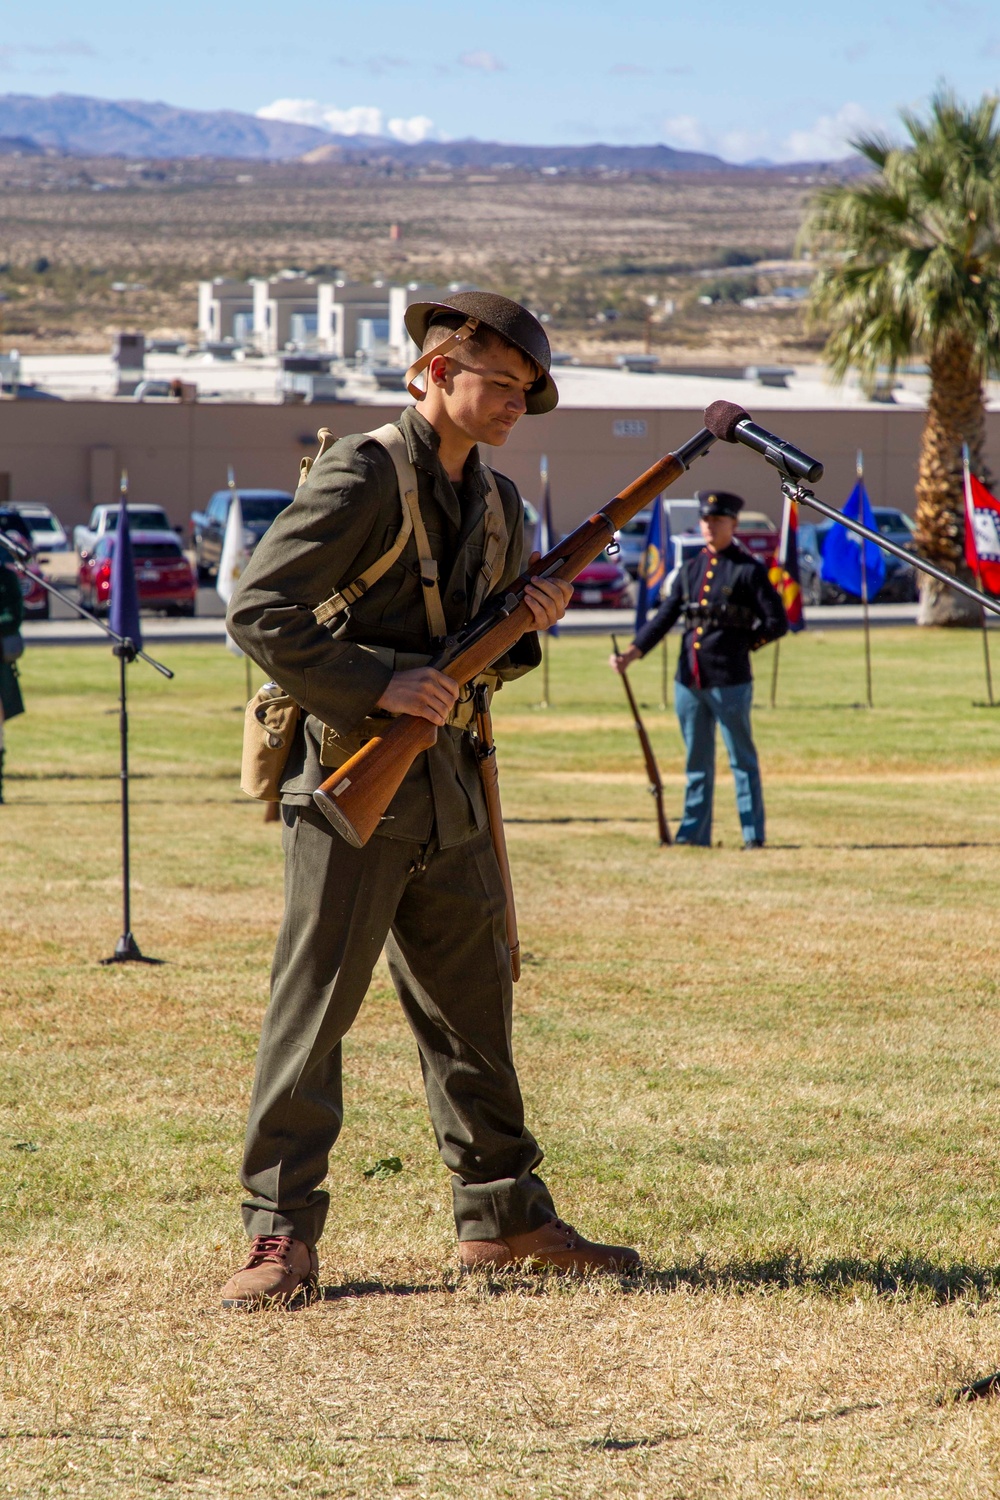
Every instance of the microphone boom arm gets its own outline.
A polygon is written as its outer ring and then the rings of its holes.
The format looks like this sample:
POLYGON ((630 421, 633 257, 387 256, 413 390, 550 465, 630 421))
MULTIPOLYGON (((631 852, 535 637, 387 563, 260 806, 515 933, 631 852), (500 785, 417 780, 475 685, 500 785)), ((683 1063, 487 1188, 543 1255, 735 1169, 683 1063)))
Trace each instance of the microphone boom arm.
POLYGON ((835 508, 816 498, 813 492, 802 487, 797 481, 785 479, 782 484, 782 492, 787 498, 806 504, 847 529, 872 542, 880 548, 973 600, 983 608, 1000 617, 1000 602, 958 579, 937 566, 913 554, 857 521, 846 517, 835 508))

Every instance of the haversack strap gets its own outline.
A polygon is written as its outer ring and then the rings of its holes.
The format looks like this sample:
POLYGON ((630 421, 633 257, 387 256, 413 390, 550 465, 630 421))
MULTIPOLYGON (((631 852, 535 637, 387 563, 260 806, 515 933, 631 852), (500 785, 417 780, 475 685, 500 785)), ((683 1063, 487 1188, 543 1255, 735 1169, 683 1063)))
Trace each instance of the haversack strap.
POLYGON ((470 613, 473 617, 482 605, 501 569, 507 553, 508 533, 501 499, 495 477, 491 470, 484 464, 483 471, 487 481, 485 535, 482 564, 473 591, 470 613))
MULTIPOLYGON (((432 554, 420 510, 416 469, 410 460, 403 434, 395 424, 389 423, 366 434, 386 449, 395 469, 402 507, 402 526, 389 550, 353 581, 321 603, 313 612, 318 623, 325 624, 348 608, 388 571, 402 553, 411 535, 415 538, 422 580, 425 612, 431 638, 447 635, 447 628, 439 591, 437 563, 432 554)), ((322 428, 320 455, 325 451, 323 436, 328 430, 322 428)))

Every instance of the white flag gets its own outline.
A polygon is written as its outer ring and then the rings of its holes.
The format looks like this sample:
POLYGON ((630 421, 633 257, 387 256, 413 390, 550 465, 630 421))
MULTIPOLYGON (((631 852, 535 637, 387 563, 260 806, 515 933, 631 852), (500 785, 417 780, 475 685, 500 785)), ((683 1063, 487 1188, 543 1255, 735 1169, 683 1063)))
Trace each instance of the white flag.
MULTIPOLYGON (((216 590, 227 606, 234 591, 236 583, 247 565, 250 555, 245 540, 242 509, 238 492, 234 490, 229 509, 217 576, 216 590)), ((238 656, 244 654, 227 633, 227 648, 238 656)))

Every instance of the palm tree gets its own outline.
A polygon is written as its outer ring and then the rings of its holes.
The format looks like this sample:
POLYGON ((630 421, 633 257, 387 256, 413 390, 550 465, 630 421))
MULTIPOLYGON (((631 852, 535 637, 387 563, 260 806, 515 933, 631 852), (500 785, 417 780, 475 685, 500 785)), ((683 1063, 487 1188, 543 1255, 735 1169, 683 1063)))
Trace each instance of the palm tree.
MULTIPOLYGON (((838 379, 854 368, 870 390, 882 369, 894 373, 900 363, 918 356, 929 365, 931 390, 921 446, 916 494, 917 543, 922 553, 948 571, 964 576, 962 444, 968 443, 973 470, 983 475, 984 379, 1000 367, 1000 134, 995 97, 968 108, 944 90, 933 97, 929 120, 901 113, 910 140, 901 147, 873 135, 851 143, 876 171, 856 181, 825 188, 816 193, 800 239, 823 258, 810 299, 811 318, 830 329, 825 352, 838 379)), ((920 622, 926 624, 979 623, 977 608, 931 578, 923 578, 920 622)))

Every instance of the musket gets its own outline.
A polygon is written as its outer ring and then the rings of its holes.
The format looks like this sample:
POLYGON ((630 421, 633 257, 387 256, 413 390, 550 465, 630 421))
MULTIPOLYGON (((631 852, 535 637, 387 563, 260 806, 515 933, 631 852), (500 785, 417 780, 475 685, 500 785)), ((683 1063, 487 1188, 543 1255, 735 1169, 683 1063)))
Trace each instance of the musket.
MULTIPOLYGON (((522 634, 534 628, 533 616, 524 596, 532 577, 572 580, 606 548, 614 547, 614 534, 661 491, 678 480, 694 461, 709 450, 717 438, 706 426, 673 453, 667 454, 547 553, 530 572, 523 573, 500 595, 489 601, 477 617, 456 634, 445 639, 441 653, 429 664, 463 687, 509 651, 522 634)), ((400 715, 386 721, 386 727, 368 741, 312 794, 316 805, 352 847, 363 847, 372 835, 418 754, 430 748, 437 739, 437 726, 419 715, 400 715)))
MULTIPOLYGON (((660 846, 669 846, 672 841, 664 809, 662 780, 657 762, 625 669, 619 673, 631 709, 644 760, 649 781, 649 790, 655 800, 660 846)), ((612 634, 611 638, 616 657, 620 656, 616 635, 612 634)))
POLYGON ((513 888, 507 849, 500 796, 495 744, 492 732, 488 687, 484 684, 476 686, 474 699, 476 730, 476 749, 492 841, 505 893, 505 919, 507 943, 510 955, 512 979, 517 982, 520 976, 520 950, 513 888))

